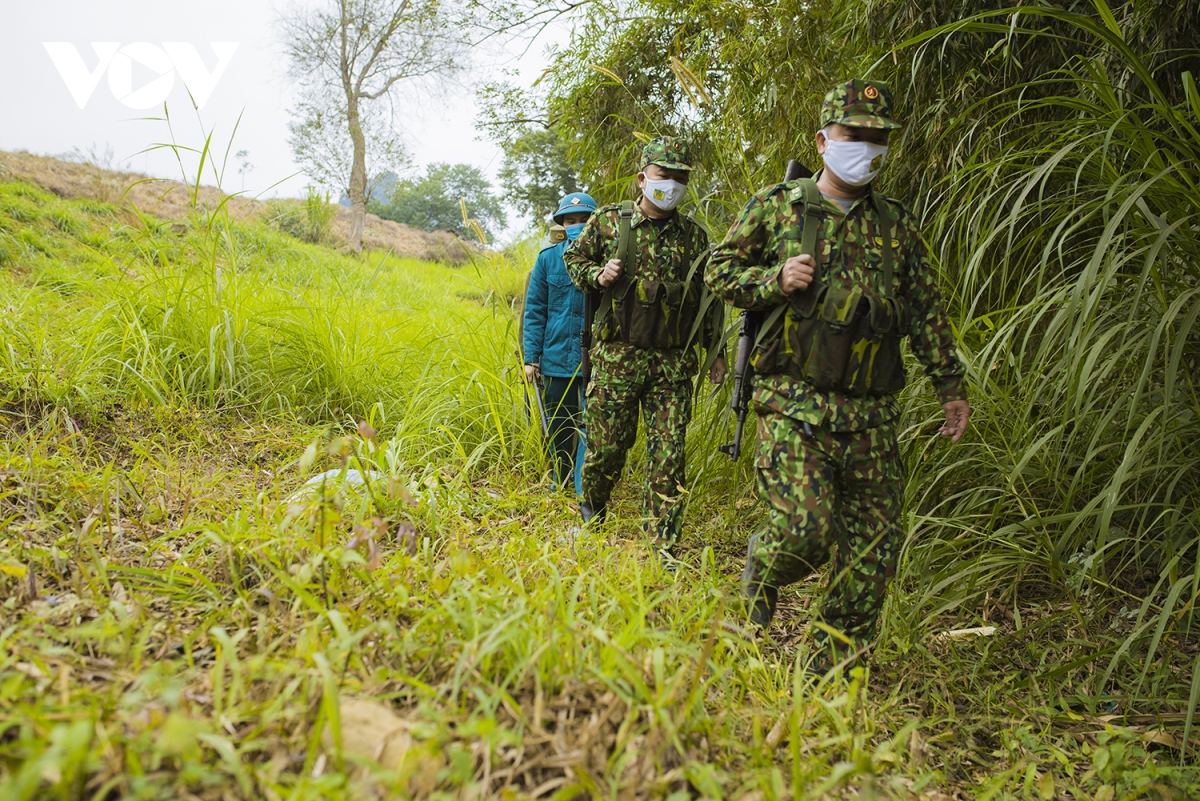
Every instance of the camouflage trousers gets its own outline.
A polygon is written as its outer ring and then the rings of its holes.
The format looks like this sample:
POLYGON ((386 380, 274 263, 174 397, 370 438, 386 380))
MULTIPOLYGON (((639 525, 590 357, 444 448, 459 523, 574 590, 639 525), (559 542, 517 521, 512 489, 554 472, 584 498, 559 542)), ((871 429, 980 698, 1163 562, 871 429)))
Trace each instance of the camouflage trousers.
POLYGON ((643 515, 657 545, 665 547, 677 541, 682 530, 683 496, 686 483, 685 458, 686 433, 691 411, 692 381, 673 377, 648 363, 635 368, 622 370, 620 375, 597 375, 587 390, 584 420, 587 437, 587 448, 582 469, 583 495, 593 509, 605 506, 624 467, 628 451, 636 440, 639 407, 645 428, 648 460, 643 486, 643 515))
MULTIPOLYGON (((859 648, 873 640, 888 585, 893 577, 902 542, 901 521, 904 493, 904 471, 893 423, 860 431, 834 432, 823 426, 811 426, 809 437, 800 421, 758 406, 760 443, 757 465, 758 491, 769 507, 767 521, 751 542, 751 582, 777 588, 800 580, 828 564, 830 578, 815 620, 845 634, 859 648)), ((818 644, 827 644, 837 654, 844 649, 820 627, 813 628, 818 644)))

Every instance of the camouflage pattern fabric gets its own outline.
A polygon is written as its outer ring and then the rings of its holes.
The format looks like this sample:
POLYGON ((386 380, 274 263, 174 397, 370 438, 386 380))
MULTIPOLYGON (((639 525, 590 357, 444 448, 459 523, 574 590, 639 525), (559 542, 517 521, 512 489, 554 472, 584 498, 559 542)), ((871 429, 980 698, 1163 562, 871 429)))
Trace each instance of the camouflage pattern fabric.
POLYGON ((688 171, 692 169, 691 164, 693 160, 689 143, 681 137, 672 136, 656 137, 644 146, 643 151, 642 167, 654 164, 669 169, 674 169, 688 171))
MULTIPOLYGON (((904 486, 893 423, 901 411, 892 395, 851 397, 837 392, 820 392, 800 379, 779 373, 755 376, 755 402, 760 421, 759 490, 769 509, 768 519, 751 544, 751 584, 779 588, 830 562, 829 588, 817 618, 861 646, 869 643, 898 557, 904 486), (805 424, 813 431, 810 439, 804 438, 805 424)), ((868 193, 845 210, 824 198, 815 254, 825 282, 831 286, 870 285, 882 291, 882 248, 891 247, 894 267, 892 294, 908 307, 910 349, 923 366, 941 402, 964 399, 963 371, 928 254, 912 215, 894 200, 875 206, 868 193), (889 214, 890 241, 884 243, 878 215, 889 214)), ((803 205, 799 180, 770 186, 753 195, 711 257, 704 279, 717 296, 737 307, 769 311, 789 302, 777 279, 784 260, 797 254, 803 222, 803 205)), ((840 648, 818 628, 813 635, 837 657, 840 648)))
MULTIPOLYGON (((696 347, 640 348, 618 341, 594 342, 591 352, 592 382, 586 391, 587 404, 584 418, 588 439, 582 478, 584 497, 594 509, 606 504, 635 437, 639 406, 642 412, 650 451, 645 480, 643 511, 663 545, 678 538, 683 519, 679 488, 685 485, 683 445, 691 410, 691 383, 700 366, 696 347)), ((659 227, 645 216, 636 204, 631 225, 631 251, 636 254, 630 279, 685 282, 691 269, 689 254, 701 255, 709 249, 707 235, 698 224, 677 212, 659 227)), ((597 276, 609 259, 615 258, 619 232, 619 204, 601 207, 563 256, 567 271, 576 285, 585 291, 598 291, 597 276)), ((699 332, 700 344, 709 349, 720 348, 724 321, 723 304, 710 302, 699 332)), ((703 266, 697 268, 692 280, 701 281, 703 266)))
MULTIPOLYGON (((830 569, 826 594, 815 619, 843 633, 859 647, 871 643, 889 582, 893 576, 903 537, 899 527, 904 497, 904 470, 893 425, 887 424, 855 432, 834 432, 825 427, 812 427, 812 437, 806 436, 801 423, 789 416, 758 407, 760 442, 757 464, 758 490, 768 506, 767 523, 757 536, 752 557, 755 582, 777 588, 800 580, 828 564, 830 569)), ((814 639, 828 646, 836 658, 841 647, 821 629, 815 626, 814 639)))
POLYGON ((852 127, 892 130, 902 127, 893 117, 894 102, 890 88, 884 82, 855 79, 842 84, 831 90, 824 99, 821 111, 821 128, 833 123, 837 123, 852 127))
MULTIPOLYGON (((635 204, 631 227, 631 251, 635 253, 633 271, 624 273, 631 279, 643 279, 670 282, 685 282, 691 270, 690 257, 706 253, 709 246, 707 234, 699 224, 678 212, 659 227, 643 214, 639 204, 635 204)), ((584 230, 565 252, 564 261, 568 275, 582 291, 600 290, 597 277, 605 264, 616 255, 619 231, 619 203, 602 207, 589 220, 584 230)), ((621 362, 630 358, 662 361, 664 374, 674 379, 690 378, 696 374, 699 364, 696 349, 688 347, 664 349, 627 349, 614 342, 597 342, 592 349, 593 373, 606 363, 614 371, 619 370, 621 362)), ((706 349, 719 348, 723 333, 724 313, 721 303, 709 303, 699 331, 700 342, 706 349)), ((693 275, 693 281, 702 282, 704 269, 701 265, 693 275)))
POLYGON ((639 405, 645 428, 648 462, 643 484, 642 507, 647 529, 654 537, 656 545, 666 547, 676 542, 681 534, 684 490, 686 485, 685 452, 686 433, 691 411, 692 379, 681 377, 653 357, 653 351, 615 343, 625 350, 624 358, 598 361, 587 395, 584 417, 588 437, 582 472, 583 495, 594 508, 605 505, 624 467, 627 453, 637 436, 639 405))
MULTIPOLYGON (((803 227, 803 207, 798 180, 768 187, 753 195, 709 260, 704 281, 717 296, 739 308, 769 310, 788 301, 776 278, 787 257, 799 255, 797 230, 803 227)), ((893 294, 908 306, 910 317, 909 339, 912 353, 923 364, 941 402, 965 398, 962 366, 926 247, 911 213, 890 198, 884 206, 889 217, 894 264, 893 294)), ((824 283, 847 288, 868 283, 881 290, 883 245, 877 210, 868 195, 856 200, 846 212, 828 198, 823 200, 822 228, 817 239, 817 254, 824 283)), ((812 425, 824 425, 835 431, 861 430, 893 421, 901 410, 891 395, 852 397, 838 392, 819 392, 800 380, 781 373, 755 376, 755 400, 768 408, 812 425)))

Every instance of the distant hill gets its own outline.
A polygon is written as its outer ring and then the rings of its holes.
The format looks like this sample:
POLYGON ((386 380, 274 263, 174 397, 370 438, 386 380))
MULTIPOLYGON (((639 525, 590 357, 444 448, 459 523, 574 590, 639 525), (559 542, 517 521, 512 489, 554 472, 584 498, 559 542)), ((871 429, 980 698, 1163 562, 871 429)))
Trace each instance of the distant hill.
MULTIPOLYGON (((36 184, 62 198, 86 198, 132 206, 163 219, 182 219, 191 213, 191 186, 175 181, 153 178, 139 173, 105 170, 94 165, 26 153, 0 151, 0 180, 24 180, 36 184)), ((362 246, 372 250, 390 250, 398 256, 461 264, 468 259, 463 245, 448 232, 424 232, 368 213, 362 246)), ((261 219, 269 212, 269 203, 238 195, 228 196, 216 187, 201 185, 196 204, 214 208, 225 199, 229 212, 236 218, 246 220, 261 219)), ((333 246, 344 246, 347 241, 351 215, 349 209, 339 206, 332 223, 333 246)))

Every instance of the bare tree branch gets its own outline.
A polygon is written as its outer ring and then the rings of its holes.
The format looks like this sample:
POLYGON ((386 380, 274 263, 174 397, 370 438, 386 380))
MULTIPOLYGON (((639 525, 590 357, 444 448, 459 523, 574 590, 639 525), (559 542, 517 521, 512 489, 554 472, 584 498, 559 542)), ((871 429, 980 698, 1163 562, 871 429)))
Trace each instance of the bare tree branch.
POLYGON ((350 236, 350 247, 359 250, 365 216, 368 149, 394 155, 397 151, 395 131, 371 104, 386 97, 391 102, 397 86, 431 80, 444 80, 461 71, 466 63, 467 44, 463 27, 451 17, 460 7, 437 0, 326 0, 309 11, 297 6, 283 21, 291 65, 290 74, 299 81, 304 99, 292 113, 298 120, 291 127, 293 149, 310 174, 328 179, 335 172, 315 160, 321 157, 333 158, 333 152, 347 152, 330 146, 306 146, 305 137, 320 135, 327 138, 341 135, 349 143, 350 161, 346 185, 353 213, 350 236))

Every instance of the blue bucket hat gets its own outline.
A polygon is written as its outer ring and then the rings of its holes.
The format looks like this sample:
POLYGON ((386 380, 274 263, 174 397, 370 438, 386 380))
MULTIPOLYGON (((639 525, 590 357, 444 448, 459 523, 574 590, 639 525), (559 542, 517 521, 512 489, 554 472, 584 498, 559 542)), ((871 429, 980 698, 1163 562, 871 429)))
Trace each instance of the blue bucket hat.
POLYGON ((579 192, 567 195, 563 197, 557 210, 552 217, 555 222, 561 222, 562 215, 581 212, 591 214, 595 212, 597 208, 595 200, 586 193, 579 192))

